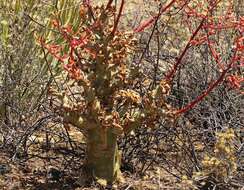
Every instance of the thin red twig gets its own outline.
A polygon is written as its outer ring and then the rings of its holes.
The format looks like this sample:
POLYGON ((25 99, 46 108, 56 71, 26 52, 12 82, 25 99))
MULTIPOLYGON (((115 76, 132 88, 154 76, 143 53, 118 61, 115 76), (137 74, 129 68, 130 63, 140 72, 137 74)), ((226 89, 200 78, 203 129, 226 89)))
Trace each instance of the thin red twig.
POLYGON ((157 19, 159 17, 169 8, 176 2, 176 0, 172 0, 169 4, 164 7, 161 8, 160 12, 156 15, 155 15, 149 19, 145 21, 137 27, 134 30, 135 33, 137 33, 141 32, 146 28, 152 25, 157 19))
POLYGON ((106 6, 106 8, 107 10, 110 6, 111 8, 111 4, 113 3, 113 0, 109 0, 106 6))
POLYGON ((121 3, 118 15, 116 20, 115 21, 113 29, 111 33, 111 35, 114 35, 117 29, 119 21, 121 17, 124 5, 125 1, 123 0, 121 2, 121 3))
POLYGON ((209 87, 200 95, 194 100, 188 104, 183 108, 179 110, 176 111, 175 114, 180 114, 184 113, 189 110, 193 108, 196 104, 203 100, 203 98, 204 98, 217 86, 224 80, 225 76, 227 73, 232 67, 233 63, 234 63, 237 51, 235 51, 234 56, 233 56, 231 61, 230 62, 230 63, 226 69, 222 72, 220 76, 216 81, 209 85, 209 87))
POLYGON ((171 71, 167 74, 166 73, 166 78, 168 81, 172 81, 171 80, 173 77, 175 73, 178 68, 178 67, 182 62, 182 60, 187 51, 191 46, 191 42, 195 37, 198 33, 202 27, 204 22, 206 18, 203 18, 201 22, 197 28, 192 35, 190 39, 185 47, 183 51, 177 60, 177 61, 174 65, 171 71))

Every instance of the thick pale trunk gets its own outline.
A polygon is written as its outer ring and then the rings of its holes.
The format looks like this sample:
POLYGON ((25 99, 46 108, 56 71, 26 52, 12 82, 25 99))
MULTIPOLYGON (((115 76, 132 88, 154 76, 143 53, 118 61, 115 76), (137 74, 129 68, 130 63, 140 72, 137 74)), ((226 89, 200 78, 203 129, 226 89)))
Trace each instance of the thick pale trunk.
POLYGON ((89 130, 87 135, 87 162, 88 168, 93 176, 98 180, 103 180, 110 184, 114 182, 120 174, 120 161, 121 157, 118 150, 117 139, 117 135, 113 133, 111 129, 107 128, 108 129, 102 129, 101 127, 97 127, 97 128, 89 130))

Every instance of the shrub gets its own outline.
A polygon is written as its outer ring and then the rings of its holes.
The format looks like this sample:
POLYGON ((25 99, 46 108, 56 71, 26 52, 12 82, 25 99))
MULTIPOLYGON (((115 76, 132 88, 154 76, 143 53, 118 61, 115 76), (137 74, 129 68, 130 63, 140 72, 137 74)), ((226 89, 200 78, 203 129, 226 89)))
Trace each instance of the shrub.
POLYGON ((80 6, 80 24, 78 28, 70 23, 62 23, 57 15, 53 22, 53 27, 57 32, 49 39, 39 38, 40 43, 48 52, 51 56, 55 57, 67 72, 68 86, 60 91, 54 88, 50 89, 50 95, 60 100, 62 106, 54 108, 63 118, 65 123, 71 124, 81 129, 87 138, 87 165, 92 175, 98 179, 102 179, 111 183, 119 176, 120 156, 117 145, 117 137, 131 131, 140 126, 153 127, 163 118, 172 121, 179 115, 188 111, 201 101, 224 80, 232 88, 238 89, 242 94, 241 85, 243 79, 233 72, 243 66, 243 37, 238 33, 243 31, 243 19, 236 20, 231 11, 232 7, 231 2, 223 5, 229 9, 218 11, 222 4, 218 1, 195 2, 179 1, 172 0, 167 4, 160 7, 159 12, 135 28, 133 32, 119 30, 119 24, 125 2, 122 0, 117 14, 112 0, 109 0, 105 6, 92 6, 88 0, 80 6), (142 59, 137 63, 131 62, 130 53, 135 52, 137 40, 133 38, 139 33, 153 25, 152 36, 157 22, 162 14, 175 9, 180 12, 174 18, 180 21, 180 25, 185 26, 182 39, 187 39, 179 45, 179 54, 176 60, 164 77, 160 76, 160 80, 150 75, 145 75, 141 63, 142 59), (203 46, 208 46, 211 62, 216 62, 216 75, 217 79, 207 78, 207 88, 188 103, 180 109, 172 109, 166 101, 170 91, 173 79, 179 69, 183 65, 185 57, 191 48, 203 46), (230 42, 222 53, 228 55, 223 58, 216 47, 216 39, 226 28, 236 33, 230 33, 230 42), (74 94, 70 89, 75 90, 74 94), (51 44, 47 41, 51 39, 51 44))
POLYGON ((13 154, 21 151, 23 147, 26 148, 25 139, 39 121, 45 117, 40 113, 44 111, 44 107, 46 99, 46 93, 49 85, 52 79, 48 74, 48 66, 44 61, 41 55, 41 50, 36 42, 35 33, 43 33, 43 28, 33 22, 33 16, 37 21, 42 18, 39 7, 41 5, 36 1, 32 0, 23 2, 18 0, 14 1, 0 1, 0 29, 1 33, 0 40, 0 93, 0 133, 2 137, 1 147, 10 149, 13 154))

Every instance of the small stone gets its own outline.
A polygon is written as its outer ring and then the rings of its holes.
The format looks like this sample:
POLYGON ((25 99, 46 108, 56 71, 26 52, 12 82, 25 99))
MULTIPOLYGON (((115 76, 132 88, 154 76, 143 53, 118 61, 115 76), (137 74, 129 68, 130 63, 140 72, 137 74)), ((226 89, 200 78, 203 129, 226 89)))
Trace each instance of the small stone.
POLYGON ((55 168, 51 167, 52 168, 49 168, 47 175, 48 179, 51 180, 55 181, 59 181, 62 176, 62 172, 55 168))
POLYGON ((3 175, 9 172, 10 171, 10 167, 6 164, 0 164, 0 175, 3 175))

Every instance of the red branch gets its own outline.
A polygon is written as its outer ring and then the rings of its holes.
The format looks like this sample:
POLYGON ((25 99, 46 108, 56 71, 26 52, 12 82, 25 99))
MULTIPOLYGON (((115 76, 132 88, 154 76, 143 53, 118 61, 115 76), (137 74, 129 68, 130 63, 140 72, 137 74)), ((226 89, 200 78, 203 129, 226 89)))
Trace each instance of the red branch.
POLYGON ((169 4, 164 7, 161 8, 160 12, 156 15, 155 15, 149 19, 140 24, 139 26, 134 29, 134 32, 137 33, 141 32, 146 28, 152 25, 157 19, 159 17, 169 8, 176 2, 176 0, 172 0, 169 4))
POLYGON ((106 6, 106 9, 110 8, 113 1, 114 0, 109 0, 106 6))
POLYGON ((125 1, 123 0, 121 2, 121 3, 118 15, 116 20, 115 21, 113 29, 111 35, 113 36, 115 33, 118 26, 119 21, 122 14, 123 9, 125 1))
POLYGON ((198 33, 202 27, 204 22, 206 18, 203 18, 201 22, 197 28, 192 35, 190 39, 185 47, 183 51, 177 60, 177 61, 174 65, 172 70, 167 74, 166 73, 166 78, 168 81, 172 81, 171 80, 173 77, 175 73, 178 68, 178 67, 182 62, 182 60, 187 51, 191 46, 191 42, 195 37, 198 33))
POLYGON ((202 98, 204 98, 217 86, 224 80, 225 76, 230 69, 231 69, 233 64, 235 60, 237 51, 235 51, 234 56, 233 56, 231 61, 227 68, 222 72, 220 76, 216 81, 209 85, 209 87, 200 95, 194 100, 187 105, 183 108, 179 110, 176 111, 175 114, 181 114, 191 109, 198 103, 204 99, 202 98))

